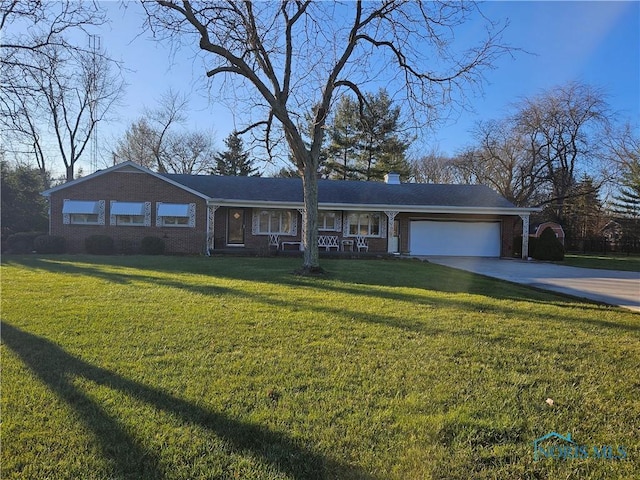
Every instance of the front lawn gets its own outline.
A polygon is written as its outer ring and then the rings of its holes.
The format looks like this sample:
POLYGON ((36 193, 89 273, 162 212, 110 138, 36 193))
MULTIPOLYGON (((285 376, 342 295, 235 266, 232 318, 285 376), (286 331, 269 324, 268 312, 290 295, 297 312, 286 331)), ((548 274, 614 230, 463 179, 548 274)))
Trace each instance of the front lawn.
POLYGON ((563 262, 565 265, 586 268, 605 269, 612 270, 640 272, 640 256, 614 255, 605 255, 573 254, 566 254, 563 262))
POLYGON ((300 259, 53 256, 4 257, 2 261, 2 479, 473 479, 640 478, 640 315, 580 301, 418 261, 326 260, 322 265, 331 273, 323 279, 293 276, 300 259), (579 446, 595 447, 605 458, 534 459, 534 440, 551 432, 570 433, 579 446), (607 446, 624 459, 607 458, 607 446))

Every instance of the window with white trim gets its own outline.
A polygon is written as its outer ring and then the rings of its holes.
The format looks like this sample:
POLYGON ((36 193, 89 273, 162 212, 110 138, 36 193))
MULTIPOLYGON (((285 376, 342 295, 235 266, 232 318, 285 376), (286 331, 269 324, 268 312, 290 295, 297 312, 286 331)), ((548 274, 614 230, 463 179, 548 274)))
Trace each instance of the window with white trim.
POLYGON ((318 231, 339 231, 341 227, 339 212, 333 211, 327 211, 320 210, 318 213, 318 231))
POLYGON ((185 204, 181 204, 158 202, 156 204, 156 226, 163 227, 195 227, 195 203, 185 204))
POLYGON ((349 213, 347 219, 348 227, 347 231, 349 236, 381 237, 381 231, 380 227, 381 215, 376 212, 352 212, 354 213, 349 213))
POLYGON ((110 208, 110 225, 115 226, 151 226, 151 213, 150 202, 129 202, 111 201, 110 208))
POLYGON ((297 219, 293 211, 289 210, 271 209, 254 210, 253 233, 259 235, 277 234, 282 235, 297 235, 297 219))
POLYGON ((84 225, 104 225, 105 221, 104 209, 105 205, 105 200, 94 201, 74 200, 64 199, 62 212, 63 216, 63 224, 84 225))

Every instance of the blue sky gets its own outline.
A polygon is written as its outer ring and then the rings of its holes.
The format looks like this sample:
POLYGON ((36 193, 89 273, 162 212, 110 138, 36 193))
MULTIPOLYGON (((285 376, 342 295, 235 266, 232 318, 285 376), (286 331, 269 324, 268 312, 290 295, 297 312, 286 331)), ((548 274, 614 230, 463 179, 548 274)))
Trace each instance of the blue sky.
MULTIPOLYGON (((525 97, 532 97, 543 90, 578 80, 604 89, 611 107, 621 122, 629 121, 638 130, 640 122, 640 2, 488 2, 481 8, 487 17, 497 21, 508 19, 510 24, 504 35, 504 42, 522 50, 499 60, 493 70, 487 72, 482 94, 469 97, 468 110, 451 116, 439 129, 426 135, 412 148, 412 154, 418 155, 436 149, 447 154, 453 154, 470 144, 470 131, 478 120, 502 118, 511 104, 525 97)), ((99 136, 104 148, 122 135, 129 124, 141 115, 144 107, 153 107, 158 97, 169 89, 189 95, 191 107, 189 127, 215 132, 216 147, 222 148, 224 138, 236 127, 242 126, 242 118, 234 116, 232 105, 219 103, 208 97, 203 65, 189 52, 169 52, 167 45, 159 45, 141 33, 142 11, 138 3, 128 3, 126 10, 116 2, 107 4, 113 24, 99 32, 103 46, 115 57, 123 61, 126 68, 127 93, 122 106, 111 121, 100 126, 99 136)))

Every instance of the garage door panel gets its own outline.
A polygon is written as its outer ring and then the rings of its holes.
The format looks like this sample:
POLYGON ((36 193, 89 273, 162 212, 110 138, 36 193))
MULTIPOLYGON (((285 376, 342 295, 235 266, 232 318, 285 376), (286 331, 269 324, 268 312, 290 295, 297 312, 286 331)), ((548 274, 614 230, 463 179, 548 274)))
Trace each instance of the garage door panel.
POLYGON ((411 255, 458 256, 474 256, 499 257, 501 246, 500 222, 464 222, 442 221, 412 221, 410 225, 410 232, 409 247, 411 255))

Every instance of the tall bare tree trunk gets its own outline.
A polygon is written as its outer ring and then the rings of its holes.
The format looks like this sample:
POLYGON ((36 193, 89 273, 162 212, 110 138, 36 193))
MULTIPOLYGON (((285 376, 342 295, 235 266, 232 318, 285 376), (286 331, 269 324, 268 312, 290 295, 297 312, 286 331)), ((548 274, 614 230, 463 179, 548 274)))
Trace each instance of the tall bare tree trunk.
MULTIPOLYGON (((316 169, 306 167, 302 177, 303 185, 305 214, 302 216, 303 220, 303 236, 304 254, 302 272, 300 273, 306 274, 323 273, 319 263, 319 249, 317 248, 318 228, 318 182, 316 169)), ((313 164, 318 163, 311 161, 309 163, 313 164)))

